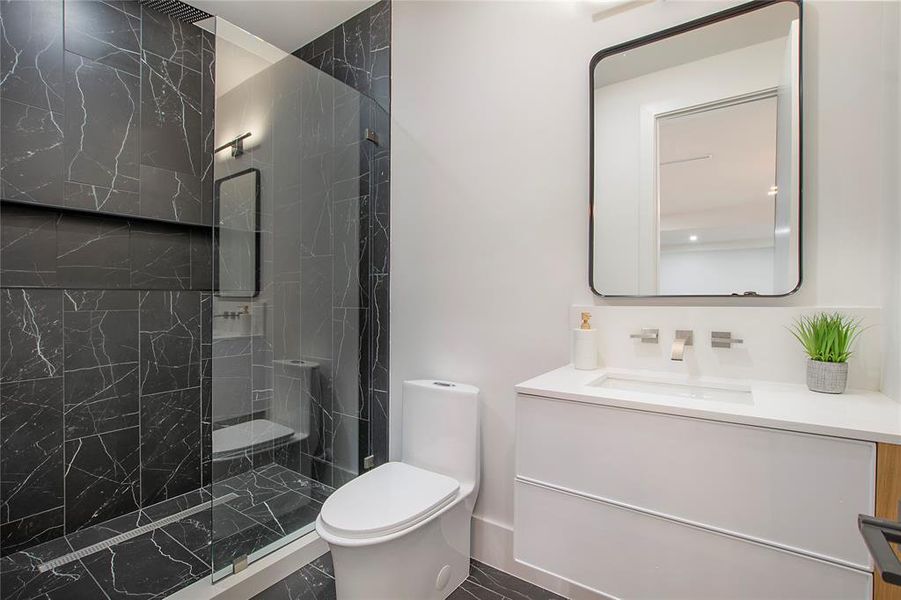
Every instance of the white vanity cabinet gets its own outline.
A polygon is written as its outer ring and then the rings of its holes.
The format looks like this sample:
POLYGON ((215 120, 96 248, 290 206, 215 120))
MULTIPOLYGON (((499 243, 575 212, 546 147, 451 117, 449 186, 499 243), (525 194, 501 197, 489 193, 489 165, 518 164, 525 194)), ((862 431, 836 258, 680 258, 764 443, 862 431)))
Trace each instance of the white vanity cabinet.
POLYGON ((876 443, 607 405, 600 399, 583 400, 519 393, 517 400, 517 425, 514 552, 517 560, 616 598, 705 598, 792 599, 808 598, 867 599, 872 595, 872 565, 856 526, 858 513, 875 514, 876 443))

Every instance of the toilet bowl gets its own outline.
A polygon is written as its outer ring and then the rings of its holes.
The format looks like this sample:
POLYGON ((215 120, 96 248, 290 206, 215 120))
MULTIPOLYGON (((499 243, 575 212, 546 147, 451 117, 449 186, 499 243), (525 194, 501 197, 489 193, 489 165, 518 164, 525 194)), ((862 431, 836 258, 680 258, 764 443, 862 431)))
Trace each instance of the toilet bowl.
POLYGON ((426 380, 403 382, 402 461, 384 464, 358 477, 334 492, 325 502, 316 523, 317 532, 330 546, 334 567, 338 600, 443 600, 469 576, 470 523, 479 485, 479 424, 478 389, 468 385, 426 380))

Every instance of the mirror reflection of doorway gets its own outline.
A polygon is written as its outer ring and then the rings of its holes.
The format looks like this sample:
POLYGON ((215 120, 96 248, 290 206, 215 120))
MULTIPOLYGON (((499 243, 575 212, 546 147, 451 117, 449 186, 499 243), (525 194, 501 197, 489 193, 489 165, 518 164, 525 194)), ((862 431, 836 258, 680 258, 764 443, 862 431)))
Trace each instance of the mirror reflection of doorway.
POLYGON ((777 146, 777 99, 775 90, 768 90, 741 97, 658 115, 656 124, 657 144, 658 293, 666 295, 690 294, 701 286, 716 294, 745 293, 772 294, 774 281, 774 236, 778 190, 776 183, 777 146))

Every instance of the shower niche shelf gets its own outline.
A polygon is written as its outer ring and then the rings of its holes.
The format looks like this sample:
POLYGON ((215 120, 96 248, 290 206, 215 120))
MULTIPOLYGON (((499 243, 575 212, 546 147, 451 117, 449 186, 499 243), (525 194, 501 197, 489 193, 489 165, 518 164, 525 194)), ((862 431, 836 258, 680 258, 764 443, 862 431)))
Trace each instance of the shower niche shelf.
POLYGON ((195 229, 212 227, 212 222, 208 223, 185 221, 110 211, 87 209, 62 205, 41 203, 17 200, 0 199, 0 206, 21 207, 38 210, 42 210, 102 218, 109 218, 140 222, 155 223, 195 229))

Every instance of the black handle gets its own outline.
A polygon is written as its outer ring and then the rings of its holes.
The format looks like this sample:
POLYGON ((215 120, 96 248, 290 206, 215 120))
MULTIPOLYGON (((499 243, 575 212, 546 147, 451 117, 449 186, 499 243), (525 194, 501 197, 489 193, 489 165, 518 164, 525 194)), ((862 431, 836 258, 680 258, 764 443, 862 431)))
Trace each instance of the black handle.
POLYGON ((884 581, 894 585, 901 586, 901 563, 890 544, 895 543, 901 543, 901 523, 876 518, 861 514, 858 518, 859 529, 867 547, 884 581))

